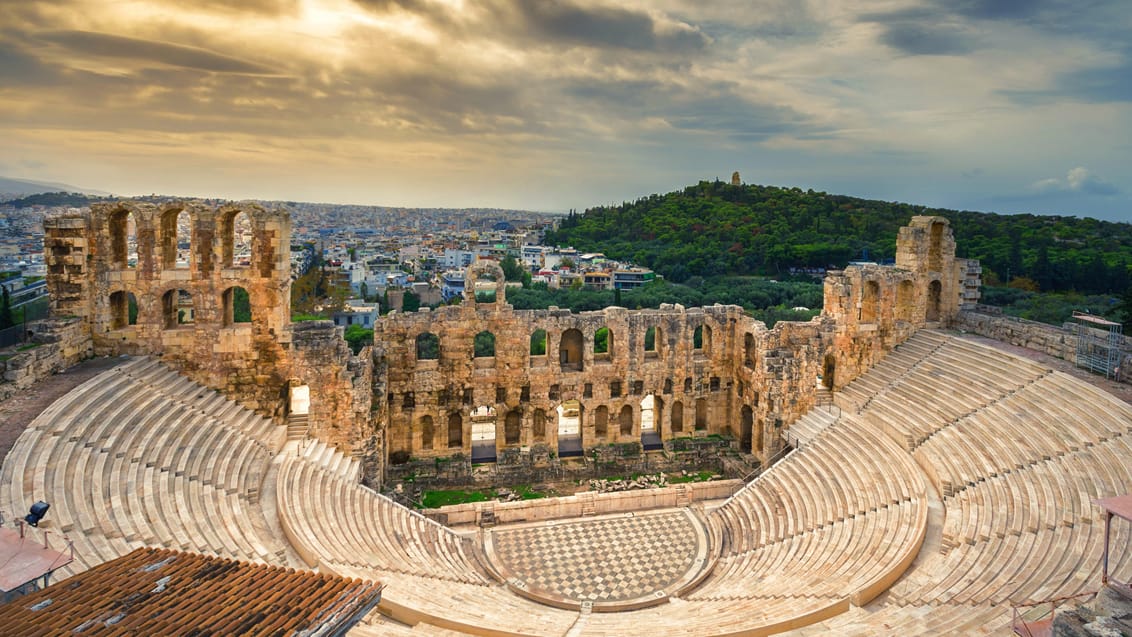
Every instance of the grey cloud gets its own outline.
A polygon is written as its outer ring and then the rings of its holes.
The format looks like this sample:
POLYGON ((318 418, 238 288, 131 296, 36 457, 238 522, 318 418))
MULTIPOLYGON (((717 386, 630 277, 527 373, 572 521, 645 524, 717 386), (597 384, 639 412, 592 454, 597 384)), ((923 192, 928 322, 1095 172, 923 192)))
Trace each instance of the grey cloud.
POLYGON ((1127 103, 1132 101, 1132 47, 1123 51, 1122 59, 1115 65, 1099 66, 1062 74, 1056 77, 1051 88, 1025 91, 1018 90, 1001 92, 1015 102, 1026 105, 1046 103, 1069 100, 1091 103, 1127 103))
POLYGON ((136 60, 219 73, 248 74, 271 74, 272 70, 264 66, 200 48, 87 31, 54 31, 38 34, 39 38, 62 46, 74 52, 86 55, 136 60))
POLYGON ((448 30, 459 31, 465 36, 494 37, 504 36, 513 40, 542 44, 664 52, 688 52, 701 50, 708 44, 708 37, 697 29, 687 26, 662 27, 649 13, 612 6, 584 6, 568 0, 488 0, 473 4, 465 16, 456 17, 449 9, 428 0, 354 0, 361 6, 377 12, 403 11, 419 15, 448 30))
POLYGON ((909 55, 956 55, 968 53, 976 48, 976 42, 967 32, 953 26, 928 25, 902 21, 885 25, 883 34, 880 39, 882 43, 909 55))

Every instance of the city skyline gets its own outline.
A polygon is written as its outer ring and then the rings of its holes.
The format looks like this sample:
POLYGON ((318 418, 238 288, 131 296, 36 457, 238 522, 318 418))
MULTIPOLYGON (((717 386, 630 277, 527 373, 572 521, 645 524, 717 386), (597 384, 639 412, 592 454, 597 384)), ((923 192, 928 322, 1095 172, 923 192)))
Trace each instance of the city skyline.
POLYGON ((0 132, 6 140, 0 175, 66 183, 121 194, 168 194, 422 207, 489 207, 557 211, 629 200, 740 172, 745 181, 950 208, 1064 214, 1132 221, 1132 141, 1132 50, 1125 41, 1132 13, 1118 1, 928 0, 721 2, 556 2, 425 0, 259 0, 231 8, 212 0, 182 3, 154 1, 1 2, 0 11, 0 132))

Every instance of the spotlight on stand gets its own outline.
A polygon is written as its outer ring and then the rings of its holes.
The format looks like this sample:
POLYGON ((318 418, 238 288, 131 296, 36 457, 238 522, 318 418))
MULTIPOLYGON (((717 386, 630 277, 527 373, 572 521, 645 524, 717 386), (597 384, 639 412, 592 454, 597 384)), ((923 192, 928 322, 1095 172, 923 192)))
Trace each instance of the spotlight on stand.
POLYGON ((42 518, 45 516, 50 506, 49 504, 43 501, 36 501, 30 508, 30 512, 24 519, 31 527, 37 527, 42 518))

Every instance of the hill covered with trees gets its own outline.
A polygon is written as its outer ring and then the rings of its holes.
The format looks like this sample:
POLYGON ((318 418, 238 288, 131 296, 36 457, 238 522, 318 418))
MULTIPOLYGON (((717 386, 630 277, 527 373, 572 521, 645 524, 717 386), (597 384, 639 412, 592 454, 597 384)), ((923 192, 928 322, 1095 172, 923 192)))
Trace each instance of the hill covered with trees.
POLYGON ((1022 289, 1107 294, 1122 292, 1129 287, 1132 258, 1132 224, 1071 217, 1022 214, 1012 215, 928 208, 911 204, 862 199, 801 189, 704 181, 680 191, 653 195, 618 206, 592 208, 581 214, 571 214, 545 239, 547 243, 595 251, 650 267, 671 281, 682 282, 694 276, 747 275, 778 276, 792 268, 839 268, 858 258, 882 262, 894 258, 896 233, 914 215, 940 215, 949 218, 957 241, 958 256, 980 259, 988 285, 1011 283, 1022 289))

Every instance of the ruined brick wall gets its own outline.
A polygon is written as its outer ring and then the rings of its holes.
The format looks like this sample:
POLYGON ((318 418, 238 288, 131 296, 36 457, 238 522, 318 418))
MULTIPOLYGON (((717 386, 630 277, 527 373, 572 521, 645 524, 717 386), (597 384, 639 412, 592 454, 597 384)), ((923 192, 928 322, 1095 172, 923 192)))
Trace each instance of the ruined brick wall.
POLYGON ((292 324, 292 362, 289 380, 291 384, 306 385, 311 388, 309 413, 311 435, 349 453, 362 454, 368 440, 374 433, 370 425, 371 388, 373 383, 372 348, 365 348, 355 357, 343 337, 344 328, 335 326, 332 321, 310 321, 292 324))
POLYGON ((0 354, 0 403, 46 377, 64 370, 80 361, 93 356, 93 346, 89 333, 80 319, 76 318, 40 320, 28 325, 28 330, 33 333, 29 343, 0 354))
MULTIPOLYGON (((286 211, 248 203, 214 205, 196 200, 159 204, 134 201, 94 204, 89 211, 73 210, 45 219, 45 250, 53 315, 79 317, 93 344, 94 354, 152 354, 204 385, 218 389, 245 406, 268 416, 283 417, 291 379, 307 377, 365 377, 368 371, 349 370, 353 357, 340 357, 345 344, 341 340, 309 339, 302 342, 302 356, 293 356, 290 317, 290 217, 286 211), (233 313, 237 288, 246 293, 251 312, 251 322, 237 322, 233 313), (241 259, 237 249, 236 232, 244 239, 241 214, 250 240, 248 259, 241 259), (136 320, 131 317, 130 306, 136 306, 136 320), (317 359, 318 374, 309 372, 317 359)), ((350 383, 312 384, 312 401, 321 407, 311 418, 312 428, 349 450, 348 434, 338 435, 335 430, 351 431, 356 410, 368 411, 368 390, 362 407, 336 407, 351 402, 350 383)))

